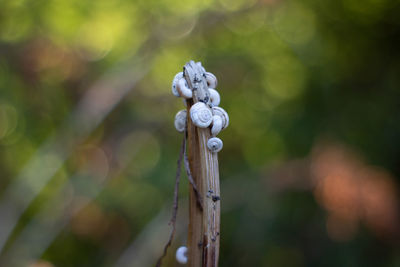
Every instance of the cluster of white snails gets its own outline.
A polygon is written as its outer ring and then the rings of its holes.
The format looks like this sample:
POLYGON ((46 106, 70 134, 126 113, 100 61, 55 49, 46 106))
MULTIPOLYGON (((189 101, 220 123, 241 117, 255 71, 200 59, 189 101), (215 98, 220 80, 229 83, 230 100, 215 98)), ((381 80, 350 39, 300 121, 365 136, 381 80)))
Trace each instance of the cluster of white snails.
MULTIPOLYGON (((229 124, 229 117, 226 111, 222 108, 218 106, 220 103, 220 96, 216 89, 217 83, 216 77, 211 73, 205 71, 201 64, 197 63, 204 71, 209 93, 209 98, 207 101, 195 103, 190 109, 190 117, 194 125, 200 128, 206 128, 211 127, 211 131, 212 137, 208 140, 207 145, 208 149, 213 152, 219 152, 223 146, 222 140, 216 136, 220 131, 226 128, 229 124)), ((186 105, 186 100, 193 97, 193 92, 189 87, 185 78, 183 72, 179 72, 174 78, 172 84, 172 93, 178 97, 183 97, 184 102, 186 105)), ((179 132, 183 132, 186 128, 187 114, 187 110, 180 110, 175 117, 175 127, 179 132)))

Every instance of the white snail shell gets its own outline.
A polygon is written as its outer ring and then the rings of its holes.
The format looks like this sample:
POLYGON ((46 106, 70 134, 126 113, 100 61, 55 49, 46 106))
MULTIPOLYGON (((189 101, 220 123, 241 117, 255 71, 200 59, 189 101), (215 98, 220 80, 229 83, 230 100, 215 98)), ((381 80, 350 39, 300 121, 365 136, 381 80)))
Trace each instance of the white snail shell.
POLYGON ((213 116, 211 110, 207 105, 202 102, 198 102, 191 107, 190 112, 191 119, 193 123, 194 124, 198 127, 202 128, 206 128, 211 124, 213 120, 213 116))
POLYGON ((214 115, 213 117, 213 121, 211 130, 211 134, 214 136, 216 136, 222 129, 223 123, 222 118, 218 115, 214 115))
POLYGON ((217 79, 215 75, 209 72, 207 72, 205 73, 206 77, 206 80, 209 88, 215 89, 217 86, 217 79))
POLYGON ((210 102, 212 107, 214 106, 218 106, 220 103, 220 96, 217 90, 210 88, 208 88, 208 90, 210 94, 210 102))
POLYGON ((208 149, 212 152, 219 152, 223 147, 223 143, 221 139, 217 137, 213 137, 208 140, 207 145, 208 149))
POLYGON ((222 121, 222 129, 224 129, 228 127, 229 123, 229 118, 228 114, 223 108, 219 107, 212 107, 213 116, 214 115, 216 115, 221 117, 222 121))
POLYGON ((185 78, 180 78, 177 85, 177 89, 180 95, 181 96, 187 99, 193 98, 192 97, 192 91, 188 86, 187 82, 186 82, 185 78))
POLYGON ((178 248, 176 252, 176 260, 181 264, 186 264, 188 260, 188 258, 186 254, 187 252, 187 247, 183 246, 182 246, 178 248))
POLYGON ((185 129, 186 128, 187 112, 186 110, 181 110, 176 114, 174 123, 175 127, 178 132, 183 132, 185 129))
POLYGON ((180 72, 176 74, 174 78, 172 83, 172 87, 171 87, 173 95, 177 96, 178 97, 180 96, 179 91, 178 93, 177 86, 178 82, 182 77, 183 79, 183 72, 180 72))

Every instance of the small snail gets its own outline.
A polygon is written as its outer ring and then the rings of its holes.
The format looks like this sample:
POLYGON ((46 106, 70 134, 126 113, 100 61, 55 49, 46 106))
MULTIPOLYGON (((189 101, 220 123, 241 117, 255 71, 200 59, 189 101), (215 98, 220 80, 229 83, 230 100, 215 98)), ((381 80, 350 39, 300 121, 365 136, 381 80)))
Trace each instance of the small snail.
POLYGON ((183 132, 185 129, 186 128, 187 112, 186 110, 181 110, 176 114, 174 123, 175 127, 178 132, 183 132))
POLYGON ((217 90, 216 90, 212 88, 208 88, 208 90, 210 94, 210 100, 212 108, 214 106, 218 106, 220 103, 220 96, 217 90))
POLYGON ((217 86, 217 79, 214 74, 210 73, 211 72, 206 72, 205 74, 206 76, 206 80, 209 88, 215 89, 217 86))
POLYGON ((221 117, 222 119, 222 130, 228 127, 229 123, 229 118, 228 114, 223 108, 219 107, 212 107, 213 116, 214 115, 216 115, 221 117))
POLYGON ((179 79, 179 80, 176 88, 180 95, 181 96, 187 99, 193 98, 192 97, 192 91, 188 86, 187 82, 186 82, 185 78, 183 78, 179 79))
POLYGON ((179 80, 182 78, 183 78, 183 72, 180 72, 176 74, 173 80, 172 85, 172 91, 173 95, 174 95, 178 97, 180 97, 180 95, 177 89, 177 85, 179 80))
POLYGON ((217 137, 213 137, 208 140, 207 145, 208 149, 212 152, 220 152, 223 147, 223 143, 221 139, 217 137))
POLYGON ((222 130, 223 123, 222 118, 218 115, 213 115, 213 120, 212 124, 211 133, 214 137, 215 136, 222 130))
POLYGON ((176 252, 176 260, 181 264, 186 264, 188 260, 188 258, 186 254, 187 252, 187 247, 183 246, 182 246, 178 248, 176 252))
POLYGON ((205 104, 201 102, 199 102, 195 104, 190 108, 190 116, 193 123, 194 124, 198 127, 203 128, 207 128, 211 124, 213 120, 213 116, 210 108, 205 104))

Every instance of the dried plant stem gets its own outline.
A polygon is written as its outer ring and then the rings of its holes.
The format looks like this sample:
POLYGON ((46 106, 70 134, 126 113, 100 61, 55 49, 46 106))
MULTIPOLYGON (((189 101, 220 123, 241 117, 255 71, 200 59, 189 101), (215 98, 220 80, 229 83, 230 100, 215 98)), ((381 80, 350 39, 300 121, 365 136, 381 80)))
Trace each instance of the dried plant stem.
MULTIPOLYGON (((217 153, 212 153, 207 147, 207 142, 211 135, 209 128, 199 128, 194 126, 191 121, 190 116, 188 116, 187 124, 188 144, 188 160, 194 184, 197 185, 197 191, 192 184, 190 192, 188 244, 188 266, 193 267, 205 266, 210 267, 218 266, 219 250, 220 204, 220 198, 219 175, 217 153), (203 209, 201 209, 197 203, 198 199, 196 192, 200 195, 203 202, 203 209)), ((184 73, 189 86, 193 91, 193 99, 187 101, 187 109, 189 114, 192 105, 199 101, 198 96, 204 93, 202 90, 207 90, 206 80, 202 77, 200 67, 192 61, 185 65, 184 73), (201 78, 195 89, 192 83, 197 78, 201 78)))

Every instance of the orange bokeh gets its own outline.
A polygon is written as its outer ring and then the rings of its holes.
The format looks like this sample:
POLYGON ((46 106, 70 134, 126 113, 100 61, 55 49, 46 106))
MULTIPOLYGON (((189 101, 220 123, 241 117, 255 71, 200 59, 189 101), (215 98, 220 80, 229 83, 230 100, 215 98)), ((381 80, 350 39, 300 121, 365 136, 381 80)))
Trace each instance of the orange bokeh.
POLYGON ((390 239, 398 234, 397 224, 398 222, 398 199, 393 177, 387 172, 368 165, 363 162, 361 158, 344 146, 336 144, 321 144, 316 146, 313 153, 311 163, 311 168, 312 180, 314 184, 314 194, 319 204, 328 211, 327 228, 328 234, 332 239, 342 241, 350 240, 356 233, 359 223, 363 223, 373 232, 378 236, 390 239))

